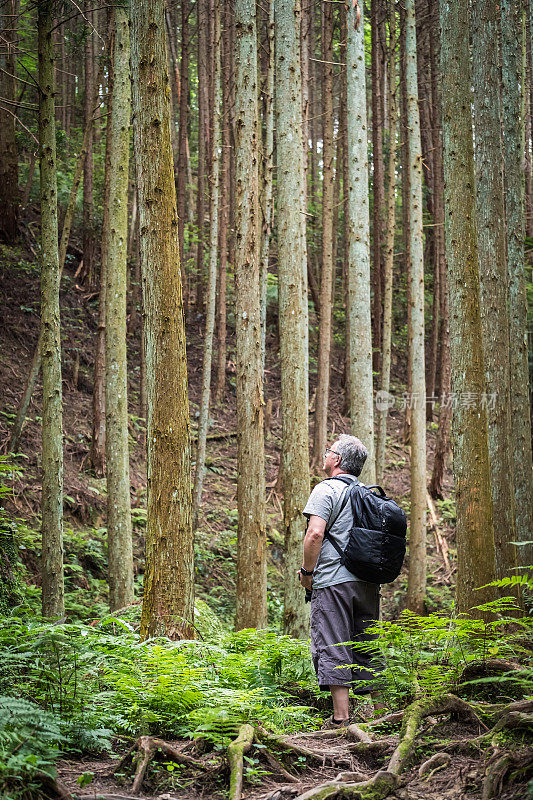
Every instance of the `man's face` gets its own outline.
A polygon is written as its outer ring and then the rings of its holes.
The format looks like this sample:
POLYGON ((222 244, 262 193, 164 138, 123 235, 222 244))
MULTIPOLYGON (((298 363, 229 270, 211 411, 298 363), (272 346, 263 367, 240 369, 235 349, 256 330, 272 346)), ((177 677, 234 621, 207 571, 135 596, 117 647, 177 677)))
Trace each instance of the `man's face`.
POLYGON ((329 447, 325 450, 324 457, 323 466, 323 470, 328 477, 332 477, 331 476, 333 472, 340 464, 341 458, 337 451, 337 446, 338 442, 335 442, 329 447))

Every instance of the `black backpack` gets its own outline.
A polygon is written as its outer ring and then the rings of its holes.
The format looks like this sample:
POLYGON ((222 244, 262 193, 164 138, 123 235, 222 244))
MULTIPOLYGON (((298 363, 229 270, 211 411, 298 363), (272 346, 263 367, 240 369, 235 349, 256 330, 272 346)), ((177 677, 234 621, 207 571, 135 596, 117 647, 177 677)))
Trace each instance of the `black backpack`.
POLYGON ((406 533, 407 525, 405 513, 396 502, 386 496, 384 490, 379 486, 366 486, 354 483, 352 479, 339 475, 334 478, 350 486, 344 492, 340 506, 331 522, 327 525, 324 536, 333 546, 341 557, 341 562, 350 572, 363 581, 382 584, 394 581, 400 573, 406 550, 406 533), (351 500, 353 522, 347 546, 343 549, 329 532, 338 517, 346 505, 351 500))

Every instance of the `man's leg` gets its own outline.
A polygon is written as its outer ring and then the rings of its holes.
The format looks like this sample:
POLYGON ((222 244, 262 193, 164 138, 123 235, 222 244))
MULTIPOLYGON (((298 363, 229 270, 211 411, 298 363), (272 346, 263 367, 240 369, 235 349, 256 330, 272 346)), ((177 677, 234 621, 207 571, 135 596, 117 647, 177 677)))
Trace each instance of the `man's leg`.
POLYGON ((348 721, 350 716, 349 709, 349 690, 347 686, 331 685, 329 687, 332 696, 333 706, 333 714, 334 720, 338 722, 343 721, 348 721))

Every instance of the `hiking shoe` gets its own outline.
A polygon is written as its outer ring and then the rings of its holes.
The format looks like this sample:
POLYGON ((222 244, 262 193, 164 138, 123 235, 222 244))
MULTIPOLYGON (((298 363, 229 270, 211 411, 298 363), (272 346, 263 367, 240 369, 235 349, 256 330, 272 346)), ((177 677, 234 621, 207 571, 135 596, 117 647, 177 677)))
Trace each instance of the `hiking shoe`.
POLYGON ((321 731, 330 730, 334 730, 346 727, 350 724, 350 719, 338 721, 334 719, 333 714, 324 722, 320 729, 321 731))

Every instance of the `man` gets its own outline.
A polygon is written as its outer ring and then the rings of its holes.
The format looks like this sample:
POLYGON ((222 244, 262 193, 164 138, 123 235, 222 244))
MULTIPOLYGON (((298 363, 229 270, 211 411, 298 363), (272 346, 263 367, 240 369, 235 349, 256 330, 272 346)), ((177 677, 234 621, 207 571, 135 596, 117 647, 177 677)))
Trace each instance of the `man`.
MULTIPOLYGON (((328 478, 314 488, 303 512, 308 518, 308 526, 304 541, 303 565, 299 573, 302 586, 312 591, 311 606, 311 650, 319 685, 322 690, 330 690, 333 702, 333 715, 327 727, 339 727, 349 723, 349 689, 353 681, 372 680, 374 673, 369 670, 371 655, 337 643, 371 639, 364 633, 367 626, 379 618, 380 585, 359 580, 341 564, 339 555, 333 546, 324 536, 326 526, 339 510, 343 494, 352 488, 340 480, 330 480, 341 474, 356 483, 369 453, 361 441, 353 436, 341 435, 335 443, 325 451, 323 469, 328 478)), ((329 532, 343 549, 347 544, 353 521, 350 501, 335 520, 329 532)), ((353 687, 357 694, 369 695, 368 684, 359 687, 356 682, 353 687)))

